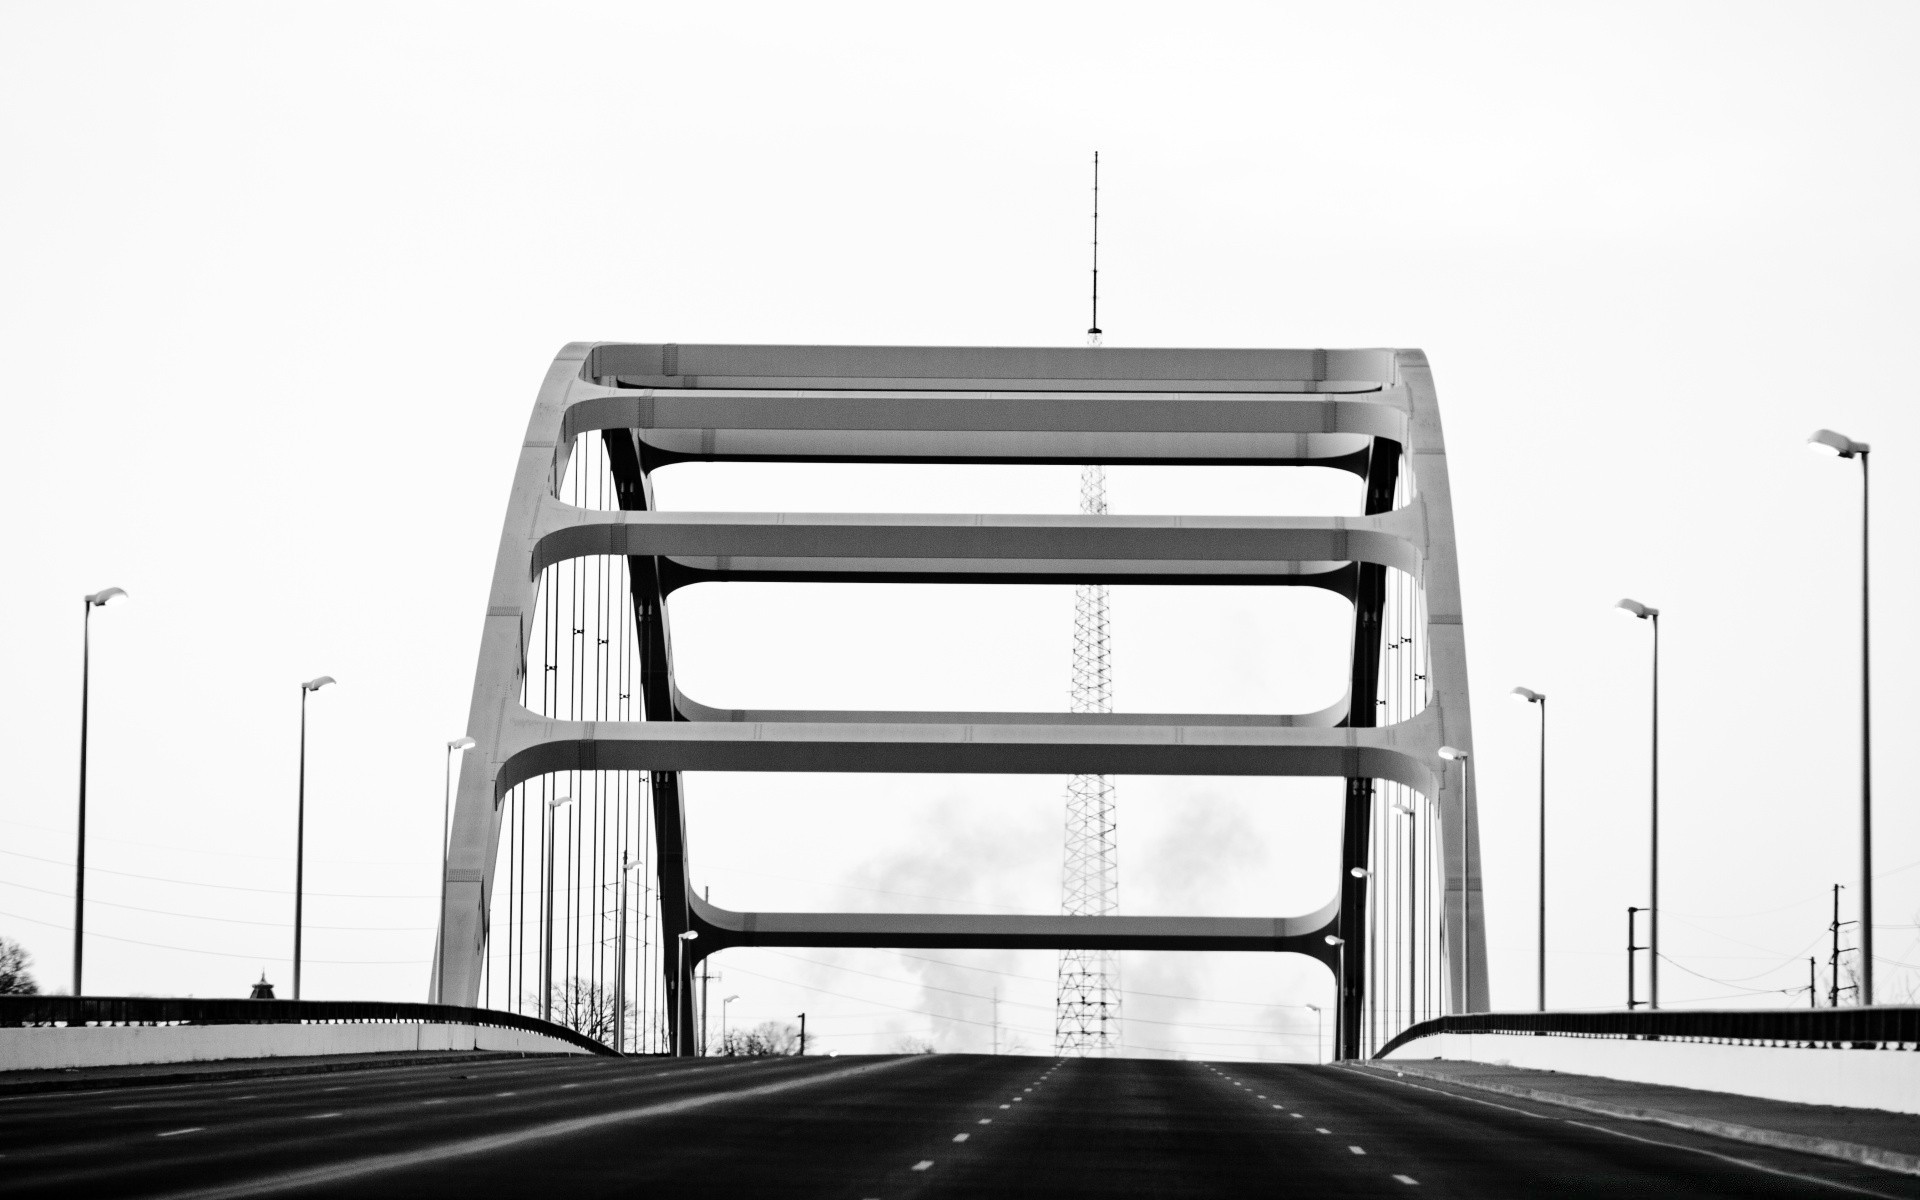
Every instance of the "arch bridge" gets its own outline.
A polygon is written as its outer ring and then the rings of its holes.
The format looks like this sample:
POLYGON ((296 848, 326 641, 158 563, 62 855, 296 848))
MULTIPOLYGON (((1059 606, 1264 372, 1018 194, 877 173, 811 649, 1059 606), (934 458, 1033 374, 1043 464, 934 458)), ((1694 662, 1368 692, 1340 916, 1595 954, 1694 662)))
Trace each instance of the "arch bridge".
MULTIPOLYGON (((1431 372, 1419 350, 868 347, 574 343, 560 351, 541 386, 518 459, 488 602, 452 824, 431 999, 523 1007, 553 954, 591 957, 587 978, 616 981, 622 1011, 635 993, 659 999, 661 1050, 692 1052, 693 974, 702 957, 735 946, 1293 951, 1322 961, 1339 981, 1338 1052, 1360 1054, 1421 1018, 1482 1009, 1487 987, 1474 814, 1440 747, 1473 749, 1446 460, 1431 372), (731 912, 695 895, 687 876, 683 776, 699 771, 1315 776, 1346 780, 1339 891, 1312 913, 1256 917, 731 912), (1354 617, 1346 698, 1328 710, 1293 715, 715 710, 676 686, 666 597, 700 581, 1218 585, 1323 588, 1350 600, 1354 617), (1339 517, 714 513, 662 511, 654 502, 652 472, 691 461, 1320 466, 1364 480, 1364 512, 1339 517), (639 857, 650 880, 646 955, 633 954, 624 863, 639 857), (543 862, 563 838, 574 863, 564 912, 543 862)), ((538 989, 574 1027, 605 998, 538 989)))

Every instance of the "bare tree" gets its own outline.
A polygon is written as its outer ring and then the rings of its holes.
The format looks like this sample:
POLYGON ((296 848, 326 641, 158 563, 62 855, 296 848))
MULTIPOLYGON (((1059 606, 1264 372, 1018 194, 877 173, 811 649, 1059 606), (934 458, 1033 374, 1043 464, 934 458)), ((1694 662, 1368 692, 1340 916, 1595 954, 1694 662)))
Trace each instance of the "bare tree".
MULTIPOLYGON (((616 996, 612 988, 577 975, 554 985, 552 1000, 553 1022, 608 1045, 612 1045, 616 1030, 616 996)), ((537 1013, 539 1006, 536 994, 528 997, 527 1007, 537 1013)), ((631 1001, 627 1006, 628 1025, 633 1025, 634 1007, 631 1001)))
POLYGON ((933 1039, 914 1035, 904 1035, 895 1042, 895 1053, 916 1055, 921 1054, 934 1054, 939 1051, 933 1039))
POLYGON ((768 1021, 750 1029, 728 1029, 720 1049, 723 1055, 756 1057, 796 1055, 799 1050, 799 1035, 797 1026, 787 1023, 768 1021))
POLYGON ((0 935, 0 994, 25 995, 38 994, 39 988, 33 976, 27 969, 31 962, 31 956, 20 944, 0 935))

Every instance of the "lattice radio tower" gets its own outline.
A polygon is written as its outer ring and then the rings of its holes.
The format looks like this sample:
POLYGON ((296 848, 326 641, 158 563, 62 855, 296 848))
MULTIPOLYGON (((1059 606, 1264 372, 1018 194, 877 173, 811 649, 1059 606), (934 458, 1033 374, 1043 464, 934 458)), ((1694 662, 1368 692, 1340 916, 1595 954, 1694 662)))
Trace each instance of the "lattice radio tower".
MULTIPOLYGON (((1067 790, 1062 913, 1071 916, 1106 916, 1117 912, 1118 891, 1115 792, 1110 776, 1082 774, 1071 777, 1067 790)), ((1055 1052, 1083 1056, 1109 1053, 1120 1045, 1120 994, 1117 955, 1113 950, 1062 950, 1059 961, 1056 995, 1055 1052)), ((1076 588, 1074 661, 1071 710, 1076 713, 1107 713, 1112 709, 1107 585, 1085 582, 1076 588)), ((1082 468, 1079 509, 1084 515, 1107 513, 1105 466, 1090 463, 1082 468)), ((1094 158, 1092 321, 1086 337, 1090 347, 1103 344, 1098 323, 1098 153, 1094 158)))

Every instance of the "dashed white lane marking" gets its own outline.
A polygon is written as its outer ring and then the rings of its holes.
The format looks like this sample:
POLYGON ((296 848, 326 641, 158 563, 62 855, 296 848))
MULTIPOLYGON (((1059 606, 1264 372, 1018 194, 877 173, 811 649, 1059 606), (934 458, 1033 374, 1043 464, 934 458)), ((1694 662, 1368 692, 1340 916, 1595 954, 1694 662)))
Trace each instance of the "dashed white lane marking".
POLYGON ((971 1135, 963 1132, 954 1136, 952 1140, 955 1143, 962 1143, 968 1140, 971 1135))
POLYGON ((1025 1096, 1018 1096, 1012 1098, 1013 1102, 1023 1102, 1025 1096))
POLYGON ((1296 1119, 1303 1119, 1303 1115, 1297 1112, 1293 1112, 1288 1115, 1296 1119))
POLYGON ((1365 1155, 1366 1151, 1361 1147, 1357 1145, 1349 1145, 1348 1148, 1353 1155, 1365 1155))
POLYGON ((1280 1110, 1284 1108, 1282 1104, 1275 1103, 1270 1105, 1273 1109, 1280 1110))
POLYGON ((1322 1127, 1316 1127, 1316 1131, 1321 1134, 1330 1134, 1330 1130, 1322 1127))
POLYGON ((335 1092, 347 1090, 345 1085, 322 1088, 322 1092, 335 1092))
POLYGON ((933 1160, 921 1160, 910 1169, 917 1171, 925 1171, 929 1169, 934 1165, 933 1160))
POLYGON ((205 1127, 189 1127, 180 1129, 159 1132, 155 1135, 158 1137, 170 1137, 202 1131, 205 1127))
POLYGON ((447 1100, 443 1098, 434 1098, 421 1101, 423 1105, 435 1105, 447 1103, 447 1100))
POLYGON ((516 1095, 516 1091, 509 1090, 496 1093, 496 1097, 506 1097, 516 1095))
POLYGON ((337 1112, 330 1112, 310 1115, 305 1119, 327 1119, 340 1117, 344 1113, 336 1111, 337 1112))
POLYGON ((1002 1110, 1010 1110, 1010 1104, 1002 1104, 997 1107, 1002 1110))
POLYGON ((578 1083, 568 1083, 560 1085, 561 1090, 577 1088, 582 1085, 578 1083))
POLYGON ((1261 1094, 1256 1097, 1263 1100, 1267 1098, 1264 1094, 1261 1094))
POLYGON ((1408 1176, 1401 1174, 1397 1174, 1392 1177, 1400 1183, 1411 1186, 1418 1186, 1418 1181, 1408 1176))
POLYGON ((992 1124, 992 1118, 980 1118, 977 1123, 982 1125, 992 1124))

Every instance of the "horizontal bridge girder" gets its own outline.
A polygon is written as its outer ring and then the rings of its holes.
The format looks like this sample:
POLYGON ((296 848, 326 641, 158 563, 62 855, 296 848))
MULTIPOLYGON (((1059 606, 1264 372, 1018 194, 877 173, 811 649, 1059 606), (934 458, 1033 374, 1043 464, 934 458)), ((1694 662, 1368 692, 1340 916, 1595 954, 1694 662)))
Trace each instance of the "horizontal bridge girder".
POLYGON ((1179 575, 1200 583, 1212 576, 1290 576, 1324 574, 1347 562, 1378 563, 1419 578, 1423 562, 1411 513, 1405 510, 1376 517, 1126 516, 961 514, 699 513, 585 510, 554 502, 544 504, 532 560, 533 577, 556 562, 595 555, 664 556, 696 569, 764 574, 859 573, 1020 574, 1179 575))
POLYGON ((1435 730, 1427 713, 1395 726, 1327 729, 1238 725, 1153 726, 992 723, 580 722, 549 720, 521 709, 500 731, 495 795, 532 777, 552 772, 609 770, 989 774, 1243 775, 1388 779, 1428 792, 1436 783, 1431 751, 1435 730))
POLYGON ((812 346, 704 344, 600 343, 585 349, 584 379, 666 388, 911 388, 966 392, 976 390, 1136 390, 1327 391, 1374 390, 1398 381, 1400 369, 1395 349, 1366 349, 812 346))
POLYGON ((982 949, 1110 949, 1117 950, 1298 952, 1331 962, 1335 951, 1323 939, 1337 924, 1340 904, 1337 898, 1317 912, 1291 917, 1096 916, 791 912, 736 912, 695 898, 690 901, 693 926, 701 935, 694 948, 702 956, 733 946, 840 947, 982 949))
POLYGON ((836 723, 921 723, 967 725, 1002 723, 1018 724, 1195 726, 1202 725, 1332 728, 1346 718, 1350 706, 1346 698, 1317 712, 1294 714, 1223 714, 1004 712, 871 711, 718 709, 693 700, 675 685, 672 689, 675 711, 689 721, 836 723))

